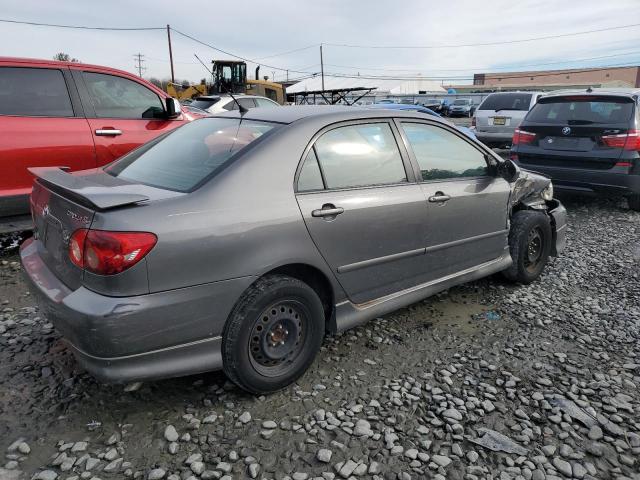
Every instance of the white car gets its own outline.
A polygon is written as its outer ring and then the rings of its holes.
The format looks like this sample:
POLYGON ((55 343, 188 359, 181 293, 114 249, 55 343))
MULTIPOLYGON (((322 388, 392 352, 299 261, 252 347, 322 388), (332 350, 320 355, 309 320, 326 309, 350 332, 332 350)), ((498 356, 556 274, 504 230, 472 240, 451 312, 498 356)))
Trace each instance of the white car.
MULTIPOLYGON (((196 97, 188 106, 196 108, 212 114, 220 113, 233 110, 238 110, 238 106, 230 95, 209 95, 196 97)), ((259 107, 279 107, 279 104, 268 98, 259 96, 236 94, 235 97, 240 105, 248 109, 259 107)))

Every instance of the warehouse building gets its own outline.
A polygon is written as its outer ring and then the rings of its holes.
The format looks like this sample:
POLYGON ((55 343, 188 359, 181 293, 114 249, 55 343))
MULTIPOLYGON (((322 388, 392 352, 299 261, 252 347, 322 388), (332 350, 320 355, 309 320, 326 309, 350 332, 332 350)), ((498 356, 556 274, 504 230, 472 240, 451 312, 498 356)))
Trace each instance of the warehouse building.
POLYGON ((503 90, 551 90, 573 88, 602 87, 640 87, 640 66, 632 66, 630 67, 608 67, 518 72, 481 73, 474 74, 473 85, 453 85, 457 92, 477 92, 503 90))

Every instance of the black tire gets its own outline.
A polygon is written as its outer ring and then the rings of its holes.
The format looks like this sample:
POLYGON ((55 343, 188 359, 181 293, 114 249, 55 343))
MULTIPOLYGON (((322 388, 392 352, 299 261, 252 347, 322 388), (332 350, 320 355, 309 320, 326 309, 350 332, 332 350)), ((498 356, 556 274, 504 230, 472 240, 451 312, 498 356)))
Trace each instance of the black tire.
POLYGON ((539 277, 549 259, 553 237, 549 219, 545 213, 527 210, 517 212, 512 216, 509 237, 509 245, 513 264, 507 269, 502 272, 505 277, 512 281, 527 284, 532 282, 539 277))
POLYGON ((632 194, 627 197, 627 199, 628 205, 630 209, 636 211, 640 211, 640 194, 632 194))
POLYGON ((230 315, 225 326, 222 342, 223 369, 226 375, 239 387, 253 394, 263 394, 278 391, 296 381, 311 365, 321 347, 325 329, 324 309, 321 300, 313 289, 300 280, 282 275, 270 275, 260 279, 245 291, 230 315))

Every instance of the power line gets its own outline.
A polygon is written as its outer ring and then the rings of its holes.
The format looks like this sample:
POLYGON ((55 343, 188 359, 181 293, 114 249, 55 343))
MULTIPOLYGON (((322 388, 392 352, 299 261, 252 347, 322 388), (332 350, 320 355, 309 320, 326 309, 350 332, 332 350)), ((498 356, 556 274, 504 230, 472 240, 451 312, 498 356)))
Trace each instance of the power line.
POLYGON ((456 48, 486 46, 491 46, 529 42, 543 40, 554 39, 602 32, 616 30, 638 27, 640 23, 598 29, 545 36, 535 37, 524 39, 507 40, 481 43, 461 44, 410 46, 412 45, 397 46, 399 45, 372 45, 350 44, 324 43, 324 45, 336 47, 372 49, 431 49, 456 48))
POLYGON ((259 64, 265 67, 273 69, 280 71, 285 71, 289 70, 290 72, 306 74, 310 72, 299 71, 275 66, 260 62, 259 61, 240 56, 219 48, 207 43, 192 36, 184 33, 173 28, 170 29, 178 34, 195 42, 202 45, 224 54, 250 63, 259 64))
POLYGON ((263 57, 256 58, 256 60, 261 60, 275 57, 282 56, 310 49, 319 46, 319 44, 313 44, 315 45, 311 45, 280 53, 267 56, 263 57))
MULTIPOLYGON (((354 66, 350 66, 324 63, 326 65, 339 68, 361 70, 399 72, 417 72, 421 71, 436 72, 453 72, 457 71, 461 72, 465 72, 481 70, 485 70, 487 66, 477 67, 470 67, 463 69, 433 69, 420 67, 416 69, 397 69, 370 67, 354 66)), ((514 67, 498 67, 491 69, 492 71, 501 70, 513 71, 515 69, 530 67, 545 66, 596 60, 640 54, 640 51, 608 55, 593 57, 570 60, 522 65, 518 65, 514 67)))
POLYGON ((139 31, 162 30, 165 28, 161 27, 95 27, 76 25, 55 24, 43 23, 5 19, 0 19, 1 23, 21 24, 35 26, 41 26, 72 29, 92 30, 111 31, 139 31))

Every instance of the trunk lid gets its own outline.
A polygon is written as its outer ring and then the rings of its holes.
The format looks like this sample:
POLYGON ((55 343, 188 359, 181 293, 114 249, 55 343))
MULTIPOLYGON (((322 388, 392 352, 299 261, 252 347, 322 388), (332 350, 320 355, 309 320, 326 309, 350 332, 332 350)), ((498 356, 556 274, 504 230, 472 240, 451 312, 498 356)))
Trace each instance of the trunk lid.
POLYGON ((71 262, 68 251, 71 235, 79 228, 90 228, 96 212, 120 208, 140 208, 135 206, 147 202, 177 195, 178 193, 126 182, 107 174, 101 169, 90 170, 69 174, 56 167, 29 169, 36 177, 30 199, 30 203, 38 252, 43 261, 58 278, 70 289, 77 289, 82 283, 84 271, 71 262))

